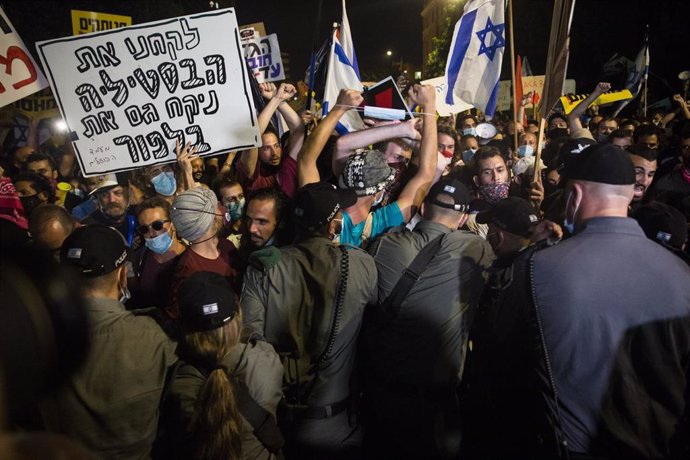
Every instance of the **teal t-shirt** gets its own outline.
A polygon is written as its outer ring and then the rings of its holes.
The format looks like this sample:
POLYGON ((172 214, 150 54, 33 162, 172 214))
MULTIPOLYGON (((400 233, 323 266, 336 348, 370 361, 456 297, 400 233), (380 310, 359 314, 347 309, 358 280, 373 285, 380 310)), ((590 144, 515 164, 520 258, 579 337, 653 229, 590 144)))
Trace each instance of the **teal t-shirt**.
MULTIPOLYGON (((374 212, 371 230, 370 240, 376 238, 392 227, 398 226, 404 223, 404 218, 396 201, 384 207, 379 209, 374 212)), ((353 225, 349 215, 343 211, 343 219, 342 228, 340 236, 340 243, 358 246, 361 244, 361 236, 365 226, 366 220, 361 222, 357 225, 353 225)))

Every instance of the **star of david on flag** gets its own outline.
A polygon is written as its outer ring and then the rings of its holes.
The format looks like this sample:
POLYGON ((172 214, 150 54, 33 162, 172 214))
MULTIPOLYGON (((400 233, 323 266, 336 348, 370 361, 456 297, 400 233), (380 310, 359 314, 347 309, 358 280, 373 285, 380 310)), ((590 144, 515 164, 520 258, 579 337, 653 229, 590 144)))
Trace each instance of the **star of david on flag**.
POLYGON ((463 13, 455 28, 446 66, 447 91, 445 101, 449 106, 463 102, 484 111, 488 119, 493 117, 497 107, 498 88, 505 45, 505 0, 471 0, 465 5, 463 13))
POLYGON ((505 24, 494 25, 491 21, 490 16, 487 19, 486 27, 475 33, 481 41, 479 52, 479 55, 485 53, 492 62, 493 60, 497 49, 505 47, 504 32, 505 28, 505 24), (495 38, 491 45, 487 46, 487 37, 493 34, 495 38))

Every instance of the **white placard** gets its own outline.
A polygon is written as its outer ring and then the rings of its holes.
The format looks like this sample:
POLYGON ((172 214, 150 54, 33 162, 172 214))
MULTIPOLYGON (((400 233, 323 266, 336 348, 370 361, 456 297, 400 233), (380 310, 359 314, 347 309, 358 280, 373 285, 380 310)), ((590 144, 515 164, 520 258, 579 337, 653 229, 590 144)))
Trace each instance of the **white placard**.
POLYGON ((450 105, 445 102, 447 87, 446 77, 437 77, 420 82, 425 85, 431 85, 435 87, 436 91, 436 111, 438 112, 439 116, 446 117, 456 113, 471 109, 473 106, 458 99, 458 104, 450 105))
POLYGON ((199 146, 200 155, 208 155, 260 145, 260 136, 245 63, 242 54, 236 16, 233 9, 224 9, 107 31, 40 42, 36 45, 54 95, 66 123, 83 172, 88 176, 132 169, 153 164, 174 161, 176 140, 199 146))
POLYGON ((36 64, 3 10, 0 7, 0 108, 48 87, 48 83, 40 69, 36 64))
POLYGON ((276 34, 271 34, 264 37, 247 39, 242 41, 245 56, 248 65, 253 72, 256 78, 259 83, 277 81, 285 79, 283 66, 278 39, 276 34))

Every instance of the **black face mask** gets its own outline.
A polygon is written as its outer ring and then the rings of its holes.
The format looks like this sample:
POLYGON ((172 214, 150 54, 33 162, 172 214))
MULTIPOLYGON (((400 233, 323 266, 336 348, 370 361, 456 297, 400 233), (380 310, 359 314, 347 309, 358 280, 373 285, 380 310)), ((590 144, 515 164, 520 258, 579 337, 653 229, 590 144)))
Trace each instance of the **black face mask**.
POLYGON ((201 172, 197 172, 193 173, 193 179, 197 182, 199 182, 202 178, 204 174, 202 170, 201 172))
POLYGON ((30 196, 20 197, 20 200, 24 209, 25 215, 28 219, 34 209, 39 206, 42 202, 37 194, 30 196))
POLYGON ((546 134, 547 136, 550 140, 554 140, 562 137, 566 137, 568 136, 568 132, 567 128, 554 128, 549 130, 548 130, 546 134))

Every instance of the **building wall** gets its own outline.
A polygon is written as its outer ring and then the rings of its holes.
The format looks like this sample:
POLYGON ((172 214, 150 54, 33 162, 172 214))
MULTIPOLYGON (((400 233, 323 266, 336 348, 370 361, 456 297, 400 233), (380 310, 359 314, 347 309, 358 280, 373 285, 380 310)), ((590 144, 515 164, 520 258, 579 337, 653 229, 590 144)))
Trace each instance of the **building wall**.
POLYGON ((426 68, 429 54, 433 49, 433 37, 439 36, 443 27, 445 27, 446 17, 444 9, 447 4, 451 2, 458 2, 462 5, 469 0, 425 0, 423 9, 421 13, 423 25, 422 31, 423 47, 423 71, 426 75, 426 68))

